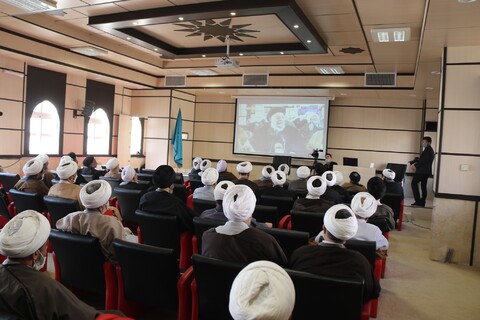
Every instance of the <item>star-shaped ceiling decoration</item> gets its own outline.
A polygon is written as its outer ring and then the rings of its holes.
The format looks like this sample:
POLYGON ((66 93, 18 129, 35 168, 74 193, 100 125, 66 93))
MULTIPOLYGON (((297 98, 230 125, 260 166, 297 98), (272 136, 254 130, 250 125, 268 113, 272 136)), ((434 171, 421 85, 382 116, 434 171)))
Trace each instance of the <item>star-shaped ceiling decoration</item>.
POLYGON ((354 54, 360 53, 364 51, 366 51, 360 48, 348 47, 349 48, 344 48, 339 51, 343 53, 354 54))
POLYGON ((184 23, 175 23, 175 25, 186 28, 176 30, 174 31, 191 32, 186 37, 199 36, 203 36, 205 41, 212 39, 217 39, 224 43, 228 35, 231 40, 243 42, 242 37, 257 38, 249 33, 261 32, 257 30, 244 29, 252 24, 231 25, 233 19, 229 19, 218 22, 212 19, 206 20, 195 20, 184 23))

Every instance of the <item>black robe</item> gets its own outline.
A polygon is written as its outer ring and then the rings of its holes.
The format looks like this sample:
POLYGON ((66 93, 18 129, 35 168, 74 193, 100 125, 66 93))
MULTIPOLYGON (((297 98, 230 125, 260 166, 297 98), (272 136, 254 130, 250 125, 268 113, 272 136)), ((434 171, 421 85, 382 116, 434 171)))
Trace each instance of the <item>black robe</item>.
POLYGON ((396 194, 400 194, 402 196, 402 200, 404 197, 404 191, 402 186, 401 183, 394 181, 385 181, 386 189, 386 193, 396 194))
POLYGON ((333 203, 327 200, 320 198, 321 199, 316 199, 300 198, 295 201, 292 208, 292 211, 301 211, 310 212, 325 213, 330 207, 334 205, 333 203))
POLYGON ((298 197, 296 193, 291 191, 287 190, 280 186, 275 186, 273 187, 264 189, 262 192, 262 195, 265 195, 279 197, 286 197, 291 198, 295 200, 298 197))
POLYGON ((233 181, 238 179, 234 174, 228 171, 224 171, 219 173, 219 177, 217 181, 217 183, 221 181, 225 181, 225 180, 229 181, 233 181))
POLYGON ((337 192, 340 196, 342 200, 342 203, 349 204, 350 204, 352 198, 349 192, 341 186, 339 185, 335 185, 329 188, 337 192))
POLYGON ((292 181, 289 183, 288 188, 289 191, 294 192, 298 195, 303 197, 308 193, 307 186, 307 179, 305 178, 300 178, 300 179, 292 181))
POLYGON ((260 190, 259 189, 258 185, 253 182, 253 181, 246 179, 237 179, 239 180, 235 180, 232 182, 236 185, 246 185, 250 187, 254 193, 256 193, 260 190))

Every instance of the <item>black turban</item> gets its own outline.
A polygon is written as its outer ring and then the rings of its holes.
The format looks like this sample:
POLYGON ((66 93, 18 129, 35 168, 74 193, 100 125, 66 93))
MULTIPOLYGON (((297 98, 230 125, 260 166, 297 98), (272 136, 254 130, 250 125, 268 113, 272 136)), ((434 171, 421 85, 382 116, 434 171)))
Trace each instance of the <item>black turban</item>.
POLYGON ((169 187, 174 183, 175 179, 175 172, 173 168, 171 166, 167 165, 162 165, 158 167, 157 167, 152 178, 153 183, 156 187, 161 188, 165 188, 169 187))
POLYGON ((87 167, 88 167, 92 164, 94 160, 94 156, 90 155, 88 155, 83 161, 83 165, 87 167))

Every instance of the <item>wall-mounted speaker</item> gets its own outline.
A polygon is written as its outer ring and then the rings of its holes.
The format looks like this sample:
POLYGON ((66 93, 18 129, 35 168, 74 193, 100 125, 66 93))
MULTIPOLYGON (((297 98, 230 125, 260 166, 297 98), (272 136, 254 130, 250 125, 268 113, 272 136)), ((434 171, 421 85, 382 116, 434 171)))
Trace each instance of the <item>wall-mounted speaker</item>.
POLYGON ((368 87, 395 87, 396 85, 396 73, 365 73, 365 86, 368 87))
POLYGON ((436 121, 426 121, 425 124, 425 130, 423 131, 430 132, 437 132, 438 122, 436 121))
POLYGON ((165 76, 165 87, 185 87, 186 85, 186 75, 169 75, 165 76))
POLYGON ((243 74, 242 83, 243 86, 268 86, 268 81, 269 77, 268 74, 243 74))

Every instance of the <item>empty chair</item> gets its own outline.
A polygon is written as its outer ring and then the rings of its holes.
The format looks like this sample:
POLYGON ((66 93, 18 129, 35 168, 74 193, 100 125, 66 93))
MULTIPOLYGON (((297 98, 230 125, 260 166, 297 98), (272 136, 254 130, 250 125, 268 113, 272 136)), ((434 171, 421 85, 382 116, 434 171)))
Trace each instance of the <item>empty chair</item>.
POLYGON ((117 202, 119 210, 123 220, 122 223, 133 231, 136 232, 138 225, 136 218, 135 211, 138 209, 140 200, 144 193, 142 190, 138 190, 121 188, 115 188, 113 191, 113 196, 117 197, 117 202))
POLYGON ((118 258, 117 278, 118 288, 118 309, 128 316, 137 316, 148 311, 148 307, 172 310, 177 311, 178 305, 177 282, 180 276, 179 268, 177 259, 173 249, 160 248, 143 244, 138 244, 117 239, 112 242, 118 258))
POLYGON ((148 183, 153 185, 152 182, 152 180, 153 172, 151 173, 138 173, 137 175, 137 179, 140 181, 144 181, 148 182, 148 183))
POLYGON ((274 227, 278 226, 278 223, 280 219, 278 213, 278 208, 275 206, 265 205, 261 205, 257 204, 254 211, 252 216, 258 221, 261 222, 271 222, 274 227))
POLYGON ((3 187, 5 190, 9 190, 13 188, 18 181, 20 180, 20 176, 17 174, 2 172, 0 172, 0 185, 3 185, 3 187))
POLYGON ((215 227, 226 224, 225 223, 225 221, 222 221, 210 219, 195 217, 194 217, 193 221, 194 229, 194 233, 195 239, 197 246, 197 248, 194 247, 194 251, 198 253, 202 253, 201 246, 203 233, 208 230, 215 227))
POLYGON ((49 213, 51 226, 52 228, 56 229, 56 222, 70 213, 82 210, 81 209, 77 201, 72 199, 67 199, 56 197, 48 196, 44 196, 43 200, 46 206, 49 213))
POLYGON ((258 204, 270 206, 276 206, 278 214, 279 220, 284 216, 290 213, 291 210, 293 206, 293 204, 296 199, 295 199, 288 197, 280 197, 268 195, 261 195, 259 201, 257 201, 258 204))
POLYGON ((10 189, 9 193, 14 203, 16 212, 18 213, 22 212, 26 210, 34 210, 40 212, 44 212, 46 208, 44 203, 43 198, 35 193, 20 191, 14 189, 10 189))
POLYGON ((216 207, 216 201, 207 200, 194 198, 193 197, 193 201, 194 211, 199 215, 204 211, 208 209, 211 209, 216 207))
POLYGON ((381 203, 382 203, 390 207, 393 211, 394 215, 394 219, 398 226, 397 228, 400 232, 403 220, 403 213, 404 199, 402 199, 402 195, 398 194, 386 193, 383 198, 382 196, 381 203))
POLYGON ((324 221, 324 217, 325 213, 308 212, 300 211, 291 211, 291 219, 292 229, 299 231, 304 231, 309 233, 310 237, 314 237, 318 235, 322 230, 324 221))
POLYGON ((121 180, 119 179, 113 178, 102 176, 101 175, 98 179, 107 181, 110 185, 112 189, 113 190, 118 187, 121 182, 121 180))
POLYGON ((308 245, 309 239, 309 235, 307 232, 291 230, 272 228, 262 228, 260 229, 273 236, 282 248, 288 260, 291 254, 298 248, 305 245, 308 245))

